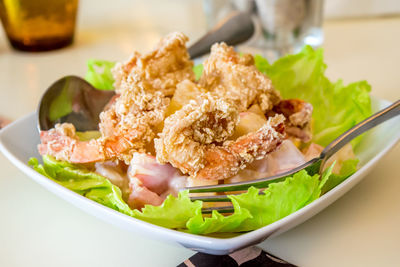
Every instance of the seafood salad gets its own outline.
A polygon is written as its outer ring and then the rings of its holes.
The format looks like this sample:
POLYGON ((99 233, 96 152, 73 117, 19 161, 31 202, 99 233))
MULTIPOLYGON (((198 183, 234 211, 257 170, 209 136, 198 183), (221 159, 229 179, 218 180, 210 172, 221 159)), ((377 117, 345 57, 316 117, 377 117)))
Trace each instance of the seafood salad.
POLYGON ((281 218, 309 203, 345 179, 356 170, 357 161, 351 144, 345 147, 331 159, 326 166, 331 166, 325 177, 311 176, 304 171, 298 173, 282 182, 272 184, 265 190, 269 194, 259 195, 258 189, 252 188, 240 195, 230 196, 235 212, 224 216, 215 211, 211 216, 201 214, 202 202, 190 200, 186 191, 180 191, 186 187, 237 182, 269 176, 292 169, 319 155, 325 145, 359 121, 370 115, 369 86, 365 81, 344 86, 341 82, 332 83, 325 77, 321 51, 306 47, 301 53, 283 58, 272 65, 262 57, 239 53, 224 43, 217 43, 212 46, 210 54, 201 65, 195 66, 188 53, 186 46, 188 39, 184 34, 176 32, 163 37, 152 51, 144 54, 135 51, 126 62, 94 61, 109 70, 101 73, 90 70, 86 78, 97 88, 115 90, 116 94, 100 115, 98 138, 85 138, 85 133, 79 133, 71 123, 58 124, 52 129, 40 133, 39 153, 43 156, 43 165, 33 158, 29 162, 37 171, 76 192, 128 215, 159 225, 200 234, 219 232, 240 232, 256 229, 281 218), (344 108, 338 109, 338 102, 344 108))

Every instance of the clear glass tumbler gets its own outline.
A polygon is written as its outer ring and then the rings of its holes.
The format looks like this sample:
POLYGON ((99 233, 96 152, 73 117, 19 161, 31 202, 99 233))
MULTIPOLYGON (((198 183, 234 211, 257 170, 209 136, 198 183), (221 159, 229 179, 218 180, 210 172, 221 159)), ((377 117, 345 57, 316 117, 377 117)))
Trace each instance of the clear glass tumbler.
POLYGON ((78 0, 0 0, 0 17, 4 28, 10 43, 16 49, 27 51, 45 51, 60 48, 71 44, 73 40, 78 2, 78 0))
POLYGON ((252 39, 240 47, 240 51, 262 54, 272 61, 286 54, 297 52, 305 45, 310 45, 315 48, 321 46, 323 42, 322 20, 323 18, 323 0, 203 0, 203 6, 209 28, 213 27, 219 21, 233 12, 241 11, 251 13, 254 19, 256 31, 252 39))

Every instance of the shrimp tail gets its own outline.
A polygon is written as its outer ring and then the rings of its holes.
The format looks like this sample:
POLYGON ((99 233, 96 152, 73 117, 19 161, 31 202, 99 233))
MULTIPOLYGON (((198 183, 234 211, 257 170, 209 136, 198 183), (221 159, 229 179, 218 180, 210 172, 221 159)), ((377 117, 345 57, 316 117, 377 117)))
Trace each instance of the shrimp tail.
POLYGON ((85 163, 103 161, 105 160, 105 156, 103 152, 102 146, 100 140, 79 141, 79 139, 75 134, 75 129, 72 124, 65 123, 63 124, 57 124, 55 128, 47 131, 41 131, 40 136, 41 142, 38 146, 38 150, 41 155, 49 155, 53 156, 58 160, 67 161, 73 163, 85 163))

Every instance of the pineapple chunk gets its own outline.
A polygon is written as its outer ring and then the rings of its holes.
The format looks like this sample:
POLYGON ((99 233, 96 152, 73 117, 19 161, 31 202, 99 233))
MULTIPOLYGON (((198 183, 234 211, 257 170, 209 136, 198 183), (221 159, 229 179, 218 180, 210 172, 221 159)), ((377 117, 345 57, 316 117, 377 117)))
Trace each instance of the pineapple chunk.
POLYGON ((266 117, 263 114, 262 116, 259 114, 247 111, 240 113, 239 119, 239 123, 236 126, 235 130, 231 138, 232 139, 234 140, 241 136, 245 135, 249 133, 254 132, 261 128, 267 121, 266 117))
POLYGON ((250 112, 256 113, 257 114, 263 117, 265 117, 265 115, 262 111, 259 105, 258 104, 254 104, 247 110, 250 112))
POLYGON ((194 99, 201 94, 205 92, 205 90, 192 82, 188 80, 184 80, 184 81, 178 84, 175 92, 168 107, 166 114, 166 116, 172 115, 174 113, 192 100, 194 99))

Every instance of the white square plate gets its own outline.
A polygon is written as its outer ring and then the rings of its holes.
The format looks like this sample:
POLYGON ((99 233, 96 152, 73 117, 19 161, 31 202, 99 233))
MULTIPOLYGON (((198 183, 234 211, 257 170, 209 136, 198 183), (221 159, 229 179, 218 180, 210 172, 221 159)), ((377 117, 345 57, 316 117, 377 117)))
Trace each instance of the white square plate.
MULTIPOLYGON (((33 113, 11 124, 0 131, 0 149, 9 160, 31 178, 58 196, 70 202, 78 207, 99 218, 125 229, 145 235, 155 239, 161 239, 169 242, 178 243, 187 248, 194 250, 217 255, 228 254, 245 247, 259 243, 271 236, 277 235, 303 222, 319 212, 347 192, 366 175, 379 160, 400 140, 400 116, 392 119, 380 125, 368 132, 357 147, 355 152, 360 161, 359 170, 345 181, 321 197, 305 207, 294 213, 276 222, 256 230, 231 237, 223 238, 196 235, 181 232, 157 226, 128 216, 99 204, 61 186, 38 173, 27 165, 29 157, 40 157, 37 151, 37 146, 40 142, 36 124, 36 114, 33 113)), ((373 111, 377 111, 389 105, 388 101, 373 99, 372 103, 373 111)))

